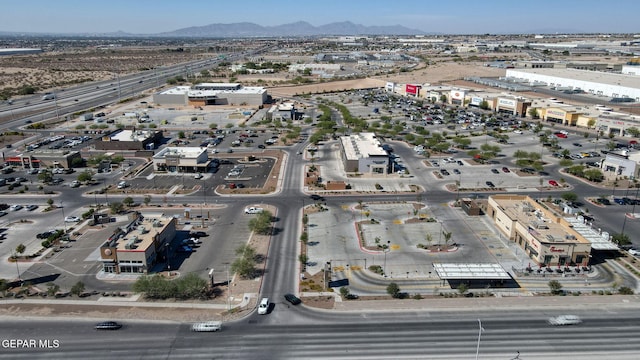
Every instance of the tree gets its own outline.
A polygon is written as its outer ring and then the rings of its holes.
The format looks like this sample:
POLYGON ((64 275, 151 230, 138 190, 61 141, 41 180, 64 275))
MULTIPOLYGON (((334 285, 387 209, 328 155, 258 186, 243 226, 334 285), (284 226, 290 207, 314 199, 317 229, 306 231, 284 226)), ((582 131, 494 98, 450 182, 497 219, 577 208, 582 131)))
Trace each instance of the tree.
POLYGON ((340 293, 343 298, 347 296, 350 292, 348 288, 343 286, 344 287, 341 287, 339 291, 340 291, 340 293))
POLYGON ((143 202, 146 205, 144 206, 149 206, 149 202, 150 203, 152 199, 150 195, 149 197, 148 195, 144 197, 143 202))
POLYGON ((122 201, 123 204, 128 207, 131 207, 134 203, 135 202, 133 198, 131 197, 125 197, 122 201))
POLYGON ((79 174, 78 173, 77 180, 80 182, 88 182, 92 180, 92 176, 91 172, 87 171, 84 171, 79 174))
POLYGON ((562 199, 568 202, 573 203, 578 199, 578 195, 572 192, 565 192, 567 193, 563 193, 561 196, 562 199))
POLYGON ((458 287, 457 288, 458 292, 462 295, 463 295, 468 291, 469 287, 466 283, 460 283, 458 287))
POLYGON ((613 235, 612 236, 612 241, 620 246, 624 246, 632 244, 631 243, 629 236, 627 234, 617 233, 613 235))
POLYGON ((77 283, 73 285, 70 291, 71 294, 73 295, 80 296, 85 290, 85 285, 83 282, 79 281, 77 283))
POLYGON ((257 234, 266 235, 270 234, 271 231, 272 215, 269 211, 262 211, 261 213, 257 214, 257 216, 253 218, 249 221, 248 226, 250 230, 257 233, 257 234))
POLYGON ((16 252, 17 253, 21 255, 26 251, 26 246, 22 243, 18 245, 15 250, 16 252))
POLYGON ((588 120, 587 124, 588 128, 592 128, 594 127, 596 123, 596 119, 592 118, 588 120))
POLYGON ((53 205, 54 201, 52 198, 48 198, 50 199, 46 199, 48 200, 46 201, 48 206, 51 207, 53 205))
POLYGON ((59 292, 60 288, 58 285, 52 282, 48 282, 50 283, 47 283, 47 295, 50 296, 55 296, 55 294, 59 292))
POLYGON ((246 279, 254 277, 255 271, 255 265, 256 267, 255 259, 241 258, 237 258, 231 265, 231 270, 236 273, 241 277, 246 279))
POLYGON ((633 295, 634 293, 634 291, 630 288, 626 286, 622 286, 617 289, 618 293, 622 295, 633 295))
POLYGON ((559 281, 555 280, 552 280, 548 282, 548 285, 552 294, 555 295, 559 294, 561 291, 563 286, 562 285, 559 281))
POLYGON ((305 254, 300 254, 298 258, 298 259, 303 266, 304 266, 308 263, 309 259, 307 255, 305 254))
POLYGON ((398 298, 400 293, 400 289, 396 282, 392 282, 390 283, 389 283, 386 289, 387 293, 394 298, 398 298))
POLYGON ((178 138, 180 139, 184 139, 185 137, 185 132, 183 131, 179 131, 178 134, 178 138))
POLYGON ((304 244, 306 245, 308 242, 308 234, 306 231, 302 233, 300 237, 300 241, 304 244))
POLYGON ((535 108, 530 108, 528 112, 529 116, 530 116, 534 119, 538 119, 539 117, 539 113, 537 109, 535 108))
POLYGON ((121 213, 124 209, 124 207, 122 203, 120 202, 113 202, 109 204, 109 206, 110 212, 113 214, 117 214, 121 213))
POLYGON ((451 239, 452 235, 452 232, 447 232, 443 231, 442 233, 444 238, 445 244, 445 248, 448 248, 448 243, 451 239))
POLYGON ((53 174, 50 171, 46 170, 40 173, 39 173, 37 177, 39 181, 40 181, 43 183, 47 183, 51 182, 53 178, 53 174))

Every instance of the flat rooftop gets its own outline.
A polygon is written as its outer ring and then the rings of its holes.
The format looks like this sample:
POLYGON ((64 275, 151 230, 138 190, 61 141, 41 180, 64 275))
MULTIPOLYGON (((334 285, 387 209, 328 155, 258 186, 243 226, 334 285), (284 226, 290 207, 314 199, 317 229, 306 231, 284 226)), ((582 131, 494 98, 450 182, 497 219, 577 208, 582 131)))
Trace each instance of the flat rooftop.
POLYGON ((108 137, 112 141, 132 141, 141 142, 150 138, 153 137, 153 133, 150 131, 136 130, 135 132, 131 130, 123 130, 112 135, 108 137))
POLYGON ((513 220, 528 228, 530 234, 536 238, 539 242, 548 244, 553 243, 573 243, 577 244, 582 243, 591 243, 568 225, 571 224, 557 221, 557 217, 552 215, 549 210, 544 210, 540 204, 538 204, 529 197, 519 196, 498 195, 492 197, 501 209, 513 220))
POLYGON ((204 152, 206 153, 207 149, 199 147, 166 147, 153 156, 154 159, 160 159, 169 156, 184 158, 197 158, 204 152))
POLYGON ((628 75, 595 71, 583 70, 567 68, 566 69, 552 68, 537 68, 535 69, 507 69, 505 76, 519 78, 523 76, 520 74, 533 74, 584 81, 640 89, 640 77, 632 75, 628 75))
POLYGON ((141 223, 133 230, 129 232, 122 238, 118 240, 117 247, 117 252, 145 252, 153 243, 156 234, 161 233, 167 225, 171 222, 171 218, 161 217, 155 218, 144 218, 141 223))
POLYGON ((352 160, 374 156, 388 156, 387 152, 382 148, 378 139, 376 138, 374 133, 361 133, 352 135, 340 137, 347 159, 352 160))

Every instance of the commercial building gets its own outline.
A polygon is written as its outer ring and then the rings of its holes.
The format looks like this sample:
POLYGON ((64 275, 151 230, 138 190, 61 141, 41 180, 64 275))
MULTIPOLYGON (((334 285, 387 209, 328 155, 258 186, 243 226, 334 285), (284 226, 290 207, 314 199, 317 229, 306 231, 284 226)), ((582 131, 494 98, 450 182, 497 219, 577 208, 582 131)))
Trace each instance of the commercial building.
POLYGON ((238 83, 201 83, 191 87, 187 86, 179 86, 157 93, 153 94, 153 102, 158 105, 187 105, 196 106, 219 105, 249 105, 260 106, 268 101, 268 97, 267 90, 262 87, 244 87, 238 83))
POLYGON ((382 148, 380 141, 376 138, 374 133, 361 133, 352 135, 340 137, 341 149, 341 155, 345 172, 356 172, 364 174, 388 174, 390 166, 388 152, 382 148))
POLYGON ((522 248, 529 257, 539 265, 553 266, 588 265, 592 244, 583 234, 575 230, 573 224, 557 213, 527 196, 521 195, 496 195, 488 197, 487 216, 492 219, 498 230, 517 245, 522 248))
POLYGON ((630 152, 627 150, 623 150, 619 152, 611 152, 607 153, 601 164, 601 168, 605 177, 610 179, 621 178, 637 179, 640 175, 640 168, 639 164, 640 160, 640 153, 636 152, 630 152))
POLYGON ((162 131, 138 130, 119 130, 110 134, 102 136, 101 141, 95 141, 95 148, 99 150, 153 150, 156 143, 160 143, 162 139, 162 131))
POLYGON ((67 150, 46 150, 36 150, 29 154, 20 154, 17 156, 9 157, 5 158, 5 164, 11 166, 25 169, 38 168, 45 168, 49 167, 54 168, 68 168, 77 167, 82 165, 82 158, 80 152, 67 150))
POLYGON ((166 217, 146 218, 135 212, 130 223, 116 230, 100 248, 101 259, 103 263, 103 272, 108 273, 123 273, 146 274, 153 270, 154 266, 166 260, 169 255, 170 244, 176 234, 176 225, 177 219, 173 217, 166 217))
POLYGON ((195 147, 165 147, 152 157, 153 163, 154 171, 163 172, 177 172, 181 173, 185 172, 189 173, 202 172, 206 172, 211 163, 208 157, 207 148, 195 147))
POLYGON ((561 89, 564 88, 575 90, 581 90, 591 94, 614 98, 633 98, 636 102, 640 101, 640 77, 632 75, 573 69, 559 69, 538 68, 536 69, 506 69, 506 77, 525 80, 531 83, 543 83, 547 86, 561 89))

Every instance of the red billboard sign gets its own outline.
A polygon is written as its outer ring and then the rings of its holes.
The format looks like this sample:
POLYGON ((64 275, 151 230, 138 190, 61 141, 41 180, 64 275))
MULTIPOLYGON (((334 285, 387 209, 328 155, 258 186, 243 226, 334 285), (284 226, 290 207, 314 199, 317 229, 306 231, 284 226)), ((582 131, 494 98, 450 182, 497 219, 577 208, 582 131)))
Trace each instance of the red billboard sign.
POLYGON ((417 95, 420 88, 420 86, 416 85, 406 84, 405 91, 408 94, 417 95))

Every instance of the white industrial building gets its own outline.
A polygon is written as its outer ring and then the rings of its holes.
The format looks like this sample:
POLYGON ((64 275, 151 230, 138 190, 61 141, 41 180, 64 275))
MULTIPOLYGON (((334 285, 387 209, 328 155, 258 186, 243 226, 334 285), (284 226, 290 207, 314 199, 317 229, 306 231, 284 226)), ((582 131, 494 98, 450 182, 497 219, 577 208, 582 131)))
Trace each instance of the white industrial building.
POLYGON ((506 77, 525 80, 532 84, 536 84, 545 83, 548 87, 579 89, 591 94, 614 98, 633 98, 636 102, 640 101, 640 77, 631 75, 573 69, 540 68, 536 69, 506 69, 506 77))
POLYGON ((268 98, 267 90, 262 87, 244 87, 238 83, 200 83, 191 87, 187 86, 179 86, 168 89, 153 95, 153 100, 155 104, 162 105, 190 105, 195 106, 218 105, 249 105, 260 106, 267 102, 268 98))
POLYGON ((356 172, 364 174, 387 174, 389 171, 389 156, 386 150, 382 148, 380 141, 376 138, 374 133, 361 133, 352 135, 340 137, 341 143, 341 153, 345 171, 348 172, 356 172))

